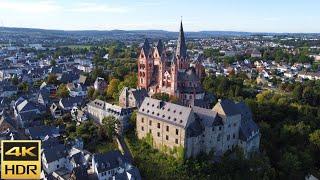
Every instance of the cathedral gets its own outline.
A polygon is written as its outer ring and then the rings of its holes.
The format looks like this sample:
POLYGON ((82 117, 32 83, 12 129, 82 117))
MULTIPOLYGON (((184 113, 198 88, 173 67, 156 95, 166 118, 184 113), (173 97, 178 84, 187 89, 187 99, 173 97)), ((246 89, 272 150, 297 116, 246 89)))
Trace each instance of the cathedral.
POLYGON ((187 47, 182 23, 181 21, 178 42, 173 56, 167 56, 167 52, 163 43, 160 39, 155 46, 151 46, 147 39, 145 40, 138 58, 138 85, 140 88, 144 88, 148 91, 150 95, 157 93, 167 93, 168 95, 178 97, 182 104, 190 106, 202 101, 206 96, 201 84, 201 79, 204 74, 204 67, 199 59, 191 61, 187 53, 187 47))

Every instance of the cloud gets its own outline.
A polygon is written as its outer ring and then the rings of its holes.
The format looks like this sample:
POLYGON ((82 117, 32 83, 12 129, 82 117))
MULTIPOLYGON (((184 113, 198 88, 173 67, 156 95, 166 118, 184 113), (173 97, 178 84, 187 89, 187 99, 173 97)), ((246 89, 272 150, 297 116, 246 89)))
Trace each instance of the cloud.
POLYGON ((107 4, 88 3, 87 3, 77 3, 79 4, 75 4, 74 7, 72 7, 67 10, 68 12, 83 13, 123 13, 128 12, 128 8, 124 7, 107 5, 107 4))
POLYGON ((53 1, 17 1, 1 0, 0 3, 0 10, 3 10, 15 12, 28 13, 36 14, 39 13, 52 13, 61 10, 61 7, 53 1))

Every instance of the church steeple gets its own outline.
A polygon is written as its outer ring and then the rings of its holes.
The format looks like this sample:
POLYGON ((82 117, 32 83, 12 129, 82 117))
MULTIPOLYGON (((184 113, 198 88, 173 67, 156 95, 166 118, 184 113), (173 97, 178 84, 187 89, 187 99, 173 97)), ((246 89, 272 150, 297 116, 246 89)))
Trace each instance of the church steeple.
POLYGON ((181 58, 186 59, 187 55, 187 49, 185 39, 183 28, 182 19, 181 21, 179 35, 177 44, 176 55, 179 59, 181 58))

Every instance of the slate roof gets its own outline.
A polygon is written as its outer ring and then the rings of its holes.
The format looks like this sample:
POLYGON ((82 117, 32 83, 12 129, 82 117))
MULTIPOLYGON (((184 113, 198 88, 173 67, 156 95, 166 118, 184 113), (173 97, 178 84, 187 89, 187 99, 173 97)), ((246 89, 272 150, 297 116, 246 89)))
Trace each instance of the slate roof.
POLYGON ((88 105, 101 109, 102 109, 109 112, 110 113, 111 113, 118 115, 122 115, 120 116, 130 114, 132 112, 132 108, 124 108, 117 105, 108 103, 98 99, 94 99, 96 100, 90 102, 89 104, 88 102, 88 105))
POLYGON ((139 109, 139 113, 141 113, 145 115, 150 116, 154 118, 163 120, 171 124, 179 126, 185 128, 188 122, 189 117, 193 115, 192 109, 188 107, 182 106, 175 104, 147 97, 146 97, 141 106, 139 109))
POLYGON ((219 100, 217 104, 215 105, 213 109, 219 113, 221 115, 227 116, 231 116, 235 115, 240 114, 239 110, 235 103, 232 101, 228 99, 222 99, 224 100, 219 100))
POLYGON ((140 89, 132 89, 132 93, 134 97, 136 100, 136 101, 141 102, 143 101, 145 97, 148 97, 148 93, 146 89, 142 88, 140 89))
POLYGON ((39 118, 39 114, 34 111, 26 111, 28 112, 23 112, 19 113, 19 117, 20 116, 22 122, 30 122, 36 119, 37 118, 39 118))
POLYGON ((42 139, 47 136, 50 136, 59 135, 59 128, 57 128, 53 126, 34 126, 36 127, 32 127, 28 128, 28 130, 32 139, 42 139))
POLYGON ((17 86, 9 85, 5 86, 3 86, 2 89, 3 92, 10 91, 14 91, 14 92, 18 90, 17 86))
POLYGON ((60 99, 60 103, 62 104, 64 108, 71 108, 75 105, 81 105, 83 103, 83 99, 78 97, 67 97, 69 98, 64 98, 60 99))
POLYGON ((78 166, 74 168, 73 167, 72 174, 71 176, 75 178, 77 180, 88 180, 89 178, 89 174, 88 176, 87 170, 85 166, 78 166))
POLYGON ((243 102, 240 102, 235 105, 238 107, 239 111, 241 114, 241 122, 239 138, 242 140, 246 141, 247 140, 251 138, 253 134, 259 131, 259 128, 257 124, 253 121, 252 117, 252 113, 249 107, 243 102))
POLYGON ((121 152, 117 150, 118 151, 110 151, 106 153, 102 154, 94 154, 93 157, 96 164, 97 162, 97 167, 98 173, 101 173, 118 167, 123 166, 126 161, 125 157, 121 154, 121 152))
POLYGON ((151 49, 150 44, 148 40, 149 39, 145 39, 145 41, 142 47, 142 51, 143 50, 145 55, 148 56, 149 54, 150 52, 151 54, 151 49))
POLYGON ((65 83, 70 83, 74 81, 78 80, 80 75, 78 73, 70 72, 64 72, 61 77, 60 82, 65 83))
POLYGON ((44 156, 45 155, 47 162, 47 163, 51 163, 52 162, 60 159, 63 158, 67 157, 68 153, 67 149, 64 144, 60 144, 55 146, 54 146, 47 148, 46 147, 43 151, 44 156))
POLYGON ((165 53, 165 48, 163 43, 161 39, 159 39, 157 43, 156 47, 158 51, 160 56, 164 53, 165 53))
POLYGON ((48 136, 43 140, 42 141, 42 146, 41 144, 42 149, 48 149, 54 146, 56 146, 60 144, 61 144, 59 139, 56 137, 52 137, 48 136))
POLYGON ((20 100, 16 103, 16 107, 18 112, 29 111, 33 110, 38 109, 35 103, 34 103, 30 101, 26 100, 20 101, 20 100))
POLYGON ((236 104, 236 106, 241 114, 241 119, 245 120, 252 119, 252 113, 249 107, 243 102, 240 102, 236 104))
POLYGON ((141 176, 139 171, 138 168, 130 165, 127 165, 131 167, 125 167, 124 171, 122 172, 117 172, 114 177, 115 179, 120 180, 141 180, 141 176))

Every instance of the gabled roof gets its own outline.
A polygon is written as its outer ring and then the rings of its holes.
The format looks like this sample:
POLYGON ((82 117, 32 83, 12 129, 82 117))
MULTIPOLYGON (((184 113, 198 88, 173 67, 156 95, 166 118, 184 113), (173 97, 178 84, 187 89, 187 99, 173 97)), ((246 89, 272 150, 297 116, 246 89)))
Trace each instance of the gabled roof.
POLYGON ((67 148, 66 148, 64 144, 61 144, 47 148, 44 149, 43 154, 45 155, 47 162, 48 163, 52 163, 50 162, 56 161, 62 158, 66 158, 68 154, 67 148))
POLYGON ((189 117, 193 115, 192 109, 188 107, 183 106, 167 102, 162 101, 157 99, 146 97, 143 102, 138 112, 148 116, 150 116, 154 118, 163 120, 169 123, 185 128, 188 122, 189 118, 189 117))
POLYGON ((69 98, 64 98, 60 99, 60 102, 63 106, 63 108, 70 108, 74 106, 75 105, 81 105, 83 101, 83 99, 82 98, 74 97, 67 97, 69 98))
POLYGON ((72 72, 64 72, 61 77, 60 82, 65 83, 70 83, 74 81, 78 80, 80 75, 78 73, 72 72))
POLYGON ((109 152, 102 154, 95 154, 94 153, 93 158, 96 164, 97 162, 97 167, 98 173, 100 173, 122 166, 127 162, 125 158, 120 152, 121 151, 109 151, 109 152))
POLYGON ((38 109, 36 105, 34 105, 36 104, 27 100, 22 100, 24 101, 19 101, 16 107, 18 112, 29 111, 38 109))
POLYGON ((54 137, 60 134, 59 132, 59 128, 52 126, 34 126, 36 127, 32 127, 28 128, 28 130, 32 139, 42 139, 47 136, 52 136, 54 137))
POLYGON ((240 114, 238 107, 236 106, 234 102, 228 99, 223 99, 225 100, 219 100, 217 104, 214 106, 213 110, 217 112, 218 112, 218 114, 225 116, 231 116, 235 115, 240 114))
POLYGON ((142 88, 143 89, 132 89, 132 94, 136 100, 137 101, 141 101, 146 97, 148 96, 148 93, 146 89, 142 88))

